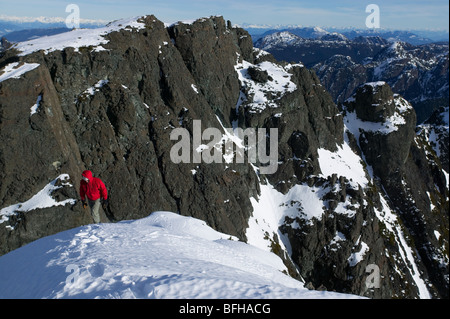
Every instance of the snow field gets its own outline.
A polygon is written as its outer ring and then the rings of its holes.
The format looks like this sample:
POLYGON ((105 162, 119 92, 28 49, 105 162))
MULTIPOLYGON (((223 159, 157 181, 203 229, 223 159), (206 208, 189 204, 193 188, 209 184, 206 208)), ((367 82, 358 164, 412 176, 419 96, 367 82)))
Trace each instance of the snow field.
POLYGON ((359 184, 362 187, 367 187, 369 183, 362 162, 360 155, 359 157, 350 147, 346 135, 345 136, 345 143, 341 146, 337 145, 338 150, 335 153, 322 148, 318 149, 320 168, 324 177, 329 177, 336 173, 338 177, 343 176, 349 180, 352 187, 358 188, 359 184))
POLYGON ((73 47, 77 53, 81 47, 91 47, 97 51, 101 51, 106 50, 101 46, 109 42, 103 37, 112 32, 122 30, 129 30, 127 31, 144 29, 145 27, 144 23, 136 22, 141 17, 135 17, 128 19, 118 20, 110 23, 104 27, 92 29, 75 29, 71 31, 51 36, 47 36, 23 42, 18 43, 13 47, 20 51, 19 56, 23 56, 42 50, 47 54, 57 50, 62 50, 67 47, 73 47))
POLYGON ((242 87, 247 90, 247 96, 240 99, 239 105, 246 101, 250 97, 252 102, 246 106, 250 108, 250 112, 256 113, 260 113, 268 107, 271 108, 277 108, 276 100, 280 99, 284 95, 297 89, 297 86, 291 80, 291 74, 287 72, 284 68, 267 61, 261 63, 257 65, 254 65, 244 60, 240 64, 238 55, 238 60, 235 66, 235 69, 238 75, 242 87), (248 68, 255 67, 267 72, 269 77, 272 77, 265 83, 258 83, 251 79, 250 75, 248 73, 248 68), (267 98, 266 93, 267 92, 274 94, 278 93, 279 97, 275 99, 271 100, 267 98))
POLYGON ((421 277, 420 273, 415 261, 413 249, 409 246, 406 240, 403 232, 400 225, 397 220, 397 216, 392 212, 388 204, 384 198, 380 194, 380 198, 382 205, 382 210, 374 210, 379 220, 383 222, 386 227, 394 236, 395 242, 397 243, 402 260, 409 270, 413 277, 414 282, 417 287, 419 291, 419 295, 421 299, 431 299, 431 296, 426 286, 425 281, 421 277))
POLYGON ((8 79, 13 78, 17 79, 19 78, 24 74, 38 67, 41 64, 35 63, 23 63, 23 64, 19 66, 19 62, 14 62, 7 65, 2 69, 0 71, 0 82, 2 82, 8 79))
MULTIPOLYGON (((76 201, 75 199, 69 199, 59 202, 58 202, 51 196, 54 191, 62 187, 63 186, 55 186, 57 181, 61 180, 64 185, 72 186, 65 181, 69 179, 69 174, 62 174, 44 187, 44 188, 31 198, 25 202, 12 205, 4 208, 0 210, 0 224, 5 223, 3 222, 8 221, 10 216, 17 214, 17 212, 27 212, 32 210, 37 209, 47 208, 55 206, 63 206, 67 204, 71 204, 74 205, 76 201)), ((11 229, 11 225, 7 227, 11 229)))
POLYGON ((90 225, 71 230, 41 239, 0 257, 0 298, 166 298, 245 299, 332 298, 358 298, 356 296, 327 292, 310 291, 304 288, 302 283, 282 273, 285 267, 280 259, 275 255, 235 240, 231 236, 217 232, 207 226, 203 221, 166 212, 157 212, 142 220, 122 222, 115 224, 104 224, 90 225))

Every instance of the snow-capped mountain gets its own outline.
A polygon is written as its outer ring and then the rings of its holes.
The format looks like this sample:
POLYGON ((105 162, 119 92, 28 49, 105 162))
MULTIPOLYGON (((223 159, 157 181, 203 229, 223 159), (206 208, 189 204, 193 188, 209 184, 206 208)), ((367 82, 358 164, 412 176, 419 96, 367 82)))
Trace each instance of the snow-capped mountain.
POLYGON ((310 39, 317 39, 327 34, 338 34, 352 40, 361 37, 381 37, 390 41, 391 42, 406 42, 415 45, 420 45, 434 42, 447 41, 448 43, 449 36, 448 31, 418 30, 411 31, 380 29, 360 29, 352 28, 324 27, 318 27, 288 26, 284 26, 280 25, 272 27, 268 25, 260 26, 243 24, 242 28, 246 29, 252 36, 255 41, 274 33, 287 31, 300 37, 310 39))
POLYGON ((444 41, 448 41, 448 33, 436 31, 419 31, 421 30, 414 31, 392 30, 377 29, 365 30, 360 30, 356 29, 356 30, 345 31, 341 31, 344 35, 351 39, 359 37, 381 37, 386 39, 390 42, 404 42, 409 43, 413 45, 419 45, 428 44, 433 42, 444 41))
POLYGON ((324 29, 320 27, 304 27, 300 28, 288 28, 287 30, 291 33, 303 38, 313 39, 322 37, 330 34, 330 32, 329 32, 324 29))
POLYGON ((367 39, 357 38, 351 41, 343 35, 338 33, 326 33, 320 37, 312 38, 301 37, 288 31, 284 31, 270 34, 264 37, 255 42, 256 47, 269 52, 275 56, 279 61, 295 61, 303 63, 308 67, 312 67, 317 64, 330 58, 337 54, 349 56, 354 60, 361 63, 366 57, 374 56, 390 43, 386 40, 379 38, 367 39))
MULTIPOLYGON (((230 297, 207 288, 204 296, 195 288, 215 282, 221 287, 231 284, 241 289, 232 296, 259 297, 264 286, 269 297, 328 297, 332 295, 299 289, 324 290, 373 298, 448 298, 448 175, 426 136, 416 134, 416 114, 411 104, 382 81, 364 83, 338 108, 314 72, 300 63, 280 63, 268 52, 254 48, 250 34, 217 16, 194 21, 165 24, 152 15, 113 22, 99 29, 85 29, 20 43, 2 53, 0 64, 0 211, 0 265, 15 265, 38 247, 42 263, 63 265, 55 270, 54 293, 46 291, 33 295, 57 297, 84 296, 124 297, 179 296, 171 290, 178 288, 190 297, 230 297), (107 184, 111 214, 122 223, 109 224, 105 213, 100 214, 103 224, 92 226, 92 217, 79 205, 78 185, 82 171, 89 168, 107 184), (277 157, 273 174, 264 174, 268 155, 261 152, 254 156, 243 129, 261 130, 258 148, 270 143, 269 152, 277 157), (162 264, 152 270, 143 266, 148 256, 130 258, 126 245, 164 255, 161 263, 173 265, 173 272, 160 274, 162 264), (187 160, 175 162, 173 132, 180 132, 188 139, 187 160), (68 273, 61 272, 73 261, 81 265, 80 286, 65 286, 68 273), (115 250, 121 263, 114 264, 109 255, 90 261, 103 245, 115 250), (178 244, 196 256, 180 264, 178 244), (202 221, 221 235, 200 223, 177 215, 190 216, 202 221), (191 272, 204 263, 205 275, 191 272), (169 276, 183 270, 180 282, 169 276), (69 230, 45 241, 34 240, 69 230), (207 134, 212 131, 221 133, 213 139, 207 134), (245 152, 244 163, 238 161, 240 152, 245 152), (172 249, 159 249, 160 241, 172 249), (223 240, 224 236, 247 243, 223 240), (198 234, 214 234, 213 239, 198 234), (166 210, 175 214, 154 213, 166 210)), ((35 271, 50 270, 36 263, 35 271)))
POLYGON ((291 45, 293 45, 302 41, 305 41, 301 38, 287 31, 283 31, 285 32, 280 32, 271 34, 261 39, 259 43, 261 43, 260 48, 266 51, 272 48, 280 47, 285 47, 291 45))
POLYGON ((252 25, 244 24, 239 26, 241 27, 249 32, 253 39, 255 41, 266 36, 268 36, 274 33, 284 32, 288 32, 303 38, 313 39, 318 38, 331 33, 320 27, 305 27, 293 25, 287 26, 280 25, 276 26, 264 25, 252 25))
POLYGON ((341 55, 337 55, 318 64, 313 67, 324 84, 336 99, 338 103, 346 100, 353 90, 363 83, 369 81, 386 81, 396 93, 400 94, 409 100, 414 106, 418 115, 418 120, 421 124, 430 115, 434 108, 448 104, 449 87, 448 56, 448 44, 431 44, 416 46, 401 42, 396 42, 382 49, 376 55, 358 63, 353 59, 344 60, 341 55), (350 72, 353 76, 349 77, 350 72))
POLYGON ((383 79, 390 83, 394 91, 401 93, 414 103, 425 100, 440 98, 448 96, 449 79, 448 70, 448 63, 449 57, 448 44, 433 44, 416 47, 400 42, 396 42, 387 48, 374 57, 372 61, 373 67, 373 76, 374 80, 379 80, 383 79), (412 88, 415 86, 420 88, 412 88))
POLYGON ((440 159, 444 169, 449 172, 449 106, 436 109, 433 113, 431 117, 422 124, 418 126, 418 134, 421 135, 423 134, 425 139, 429 142, 433 149, 436 154, 440 159))
POLYGON ((448 104, 449 86, 448 59, 448 43, 434 43, 417 46, 403 42, 392 42, 379 37, 360 37, 348 39, 338 34, 330 34, 318 39, 304 39, 287 32, 270 34, 254 43, 256 46, 273 54, 279 60, 300 62, 315 70, 322 83, 332 95, 337 103, 341 103, 350 97, 359 86, 367 82, 380 81, 386 81, 396 93, 400 94, 409 100, 415 106, 419 121, 422 122, 430 116, 434 108, 448 104))

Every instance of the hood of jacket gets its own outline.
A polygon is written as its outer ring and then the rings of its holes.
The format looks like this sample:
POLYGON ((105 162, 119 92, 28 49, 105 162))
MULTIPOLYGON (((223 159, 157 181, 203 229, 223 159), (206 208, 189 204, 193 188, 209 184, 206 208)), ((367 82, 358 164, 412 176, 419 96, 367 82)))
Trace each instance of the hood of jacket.
POLYGON ((92 174, 93 173, 89 170, 85 170, 82 174, 82 176, 84 176, 85 177, 91 181, 93 177, 92 174))

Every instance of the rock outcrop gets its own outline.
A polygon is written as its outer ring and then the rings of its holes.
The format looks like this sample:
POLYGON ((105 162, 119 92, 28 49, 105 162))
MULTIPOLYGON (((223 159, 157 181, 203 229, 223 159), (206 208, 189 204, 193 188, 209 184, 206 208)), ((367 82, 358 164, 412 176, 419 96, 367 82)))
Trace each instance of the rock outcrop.
MULTIPOLYGON (((209 83, 197 83, 178 49, 172 42, 183 42, 176 37, 171 39, 167 28, 152 16, 148 16, 141 22, 145 24, 144 30, 122 30, 107 34, 108 42, 103 51, 97 52, 91 47, 82 47, 77 50, 69 47, 46 54, 41 51, 19 58, 8 51, 1 66, 17 60, 38 62, 39 67, 27 73, 20 79, 9 79, 1 83, 2 137, 3 144, 1 160, 2 169, 1 188, 2 207, 21 202, 35 194, 59 172, 69 173, 72 183, 77 189, 82 169, 89 169, 104 180, 109 189, 111 210, 118 220, 144 217, 157 210, 167 210, 204 219, 215 227, 245 239, 246 220, 251 212, 249 197, 257 191, 256 178, 249 166, 225 169, 224 165, 175 165, 170 161, 169 152, 174 143, 170 139, 170 128, 178 124, 183 113, 183 126, 192 129, 192 119, 201 119, 204 127, 221 127, 209 103, 214 103, 218 109, 230 108, 239 93, 239 84, 234 65, 239 46, 233 42, 233 34, 226 34, 228 50, 234 50, 233 54, 216 52, 217 58, 197 67, 198 79, 215 79, 214 88, 222 89, 215 75, 228 73, 229 81, 234 83, 235 94, 227 93, 221 100, 213 94, 205 95, 194 92, 192 85, 208 93, 209 83), (229 60, 228 71, 210 69, 223 58, 229 60), (40 99, 36 113, 30 115, 30 108, 40 99), (217 205, 227 199, 231 199, 227 206, 217 205), (208 97, 215 97, 214 101, 208 103, 208 97), (197 169, 197 174, 192 174, 192 169, 197 169)), ((195 25, 208 33, 200 35, 199 42, 215 38, 217 24, 227 29, 224 19, 208 19, 195 25)), ((73 211, 74 216, 85 215, 78 205, 58 209, 73 211)), ((4 234, 9 242, 14 237, 24 238, 19 231, 4 234)), ((57 224, 47 230, 48 234, 64 229, 57 224)), ((19 229, 28 217, 23 217, 14 228, 19 229)), ((49 212, 48 220, 53 219, 54 211, 49 212)), ((205 48, 197 47, 196 54, 205 48)))
POLYGON ((441 296, 447 296, 446 290, 448 285, 445 273, 439 271, 449 266, 444 262, 448 244, 440 234, 447 232, 448 226, 448 176, 435 152, 425 150, 431 146, 420 134, 416 135, 415 129, 416 117, 413 107, 401 97, 393 93, 387 84, 383 82, 366 84, 358 90, 354 97, 344 104, 344 112, 355 112, 357 119, 369 121, 358 125, 349 122, 356 118, 348 116, 346 121, 354 135, 359 136, 358 142, 367 164, 370 165, 379 185, 389 197, 388 201, 398 215, 398 221, 404 228, 403 232, 413 244, 417 251, 418 267, 420 272, 427 273, 428 279, 441 296), (358 111, 358 106, 362 103, 378 117, 371 120, 358 111), (372 97, 368 98, 366 92, 373 92, 372 97), (370 122, 376 122, 375 127, 370 122))

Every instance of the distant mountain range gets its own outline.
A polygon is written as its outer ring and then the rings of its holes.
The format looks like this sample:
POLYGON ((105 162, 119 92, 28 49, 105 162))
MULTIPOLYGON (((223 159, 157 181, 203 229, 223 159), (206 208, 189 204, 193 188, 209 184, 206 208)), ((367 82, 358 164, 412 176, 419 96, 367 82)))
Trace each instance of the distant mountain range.
MULTIPOLYGON (((351 38, 339 33, 331 33, 319 28, 303 29, 296 34, 286 31, 269 34, 255 42, 256 47, 269 52, 278 60, 297 63, 299 62, 314 70, 327 90, 331 93, 336 103, 342 103, 351 96, 358 87, 366 82, 377 81, 386 81, 396 93, 400 94, 410 101, 416 109, 419 123, 427 119, 436 107, 448 105, 449 89, 449 49, 448 42, 431 43, 416 45, 403 41, 395 41, 379 36, 365 36, 361 35, 351 38), (298 36, 299 32, 305 36, 298 36)), ((355 31, 352 36, 359 34, 355 31)), ((386 35, 395 35, 391 33, 386 35)))
POLYGON ((313 27, 291 26, 263 26, 244 24, 245 25, 240 25, 250 33, 254 41, 274 33, 286 31, 301 37, 311 39, 316 39, 326 34, 338 33, 341 34, 349 39, 353 39, 360 36, 380 36, 392 42, 395 41, 402 41, 417 45, 435 42, 449 41, 449 32, 442 30, 411 30, 407 31, 403 30, 375 29, 338 28, 330 27, 313 27))
MULTIPOLYGON (((66 26, 64 19, 42 20, 38 20, 30 21, 17 19, 13 20, 9 19, 7 20, 0 18, 0 38, 4 37, 11 42, 19 42, 33 39, 39 37, 53 35, 64 32, 71 31, 66 26)), ((84 21, 79 26, 83 28, 93 28, 102 26, 107 23, 103 21, 84 21)))
MULTIPOLYGON (((261 25, 243 24, 239 26, 248 31, 254 42, 269 34, 282 31, 286 31, 304 38, 318 38, 326 34, 333 33, 339 33, 350 39, 360 36, 380 36, 391 41, 402 41, 417 45, 434 42, 449 41, 449 32, 441 30, 412 30, 408 31, 381 29, 378 30, 366 29, 324 27, 307 27, 292 25, 279 25, 275 26, 271 25, 261 25)), ((9 41, 24 41, 25 35, 30 35, 32 31, 42 29, 38 33, 30 36, 41 36, 47 34, 43 34, 43 29, 53 29, 49 35, 54 35, 56 30, 63 31, 67 31, 64 20, 61 18, 48 19, 50 18, 21 19, 17 18, 13 19, 0 16, 0 37, 6 36, 9 41), (11 32, 24 31, 23 37, 17 33, 11 34, 11 32)), ((92 20, 83 20, 81 24, 81 28, 93 28, 105 25, 107 21, 100 20, 96 21, 92 20)))

